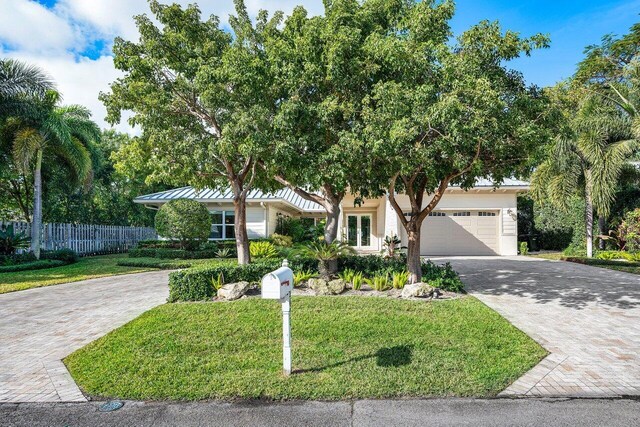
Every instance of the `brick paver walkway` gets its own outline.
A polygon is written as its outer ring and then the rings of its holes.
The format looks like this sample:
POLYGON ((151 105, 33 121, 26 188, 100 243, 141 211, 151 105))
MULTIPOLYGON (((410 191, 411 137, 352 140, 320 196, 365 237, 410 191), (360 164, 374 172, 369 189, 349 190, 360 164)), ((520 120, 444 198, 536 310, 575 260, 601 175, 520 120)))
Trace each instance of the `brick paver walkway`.
POLYGON ((164 302, 168 295, 168 271, 153 272, 103 278, 10 293, 0 295, 0 402, 26 402, 85 401, 84 397, 72 379, 61 360, 77 349, 131 320, 145 311, 164 302))
POLYGON ((471 293, 503 316, 546 348, 551 354, 506 390, 502 395, 553 396, 609 396, 640 395, 640 275, 636 275, 566 262, 556 262, 523 257, 507 258, 447 258, 461 274, 471 293))

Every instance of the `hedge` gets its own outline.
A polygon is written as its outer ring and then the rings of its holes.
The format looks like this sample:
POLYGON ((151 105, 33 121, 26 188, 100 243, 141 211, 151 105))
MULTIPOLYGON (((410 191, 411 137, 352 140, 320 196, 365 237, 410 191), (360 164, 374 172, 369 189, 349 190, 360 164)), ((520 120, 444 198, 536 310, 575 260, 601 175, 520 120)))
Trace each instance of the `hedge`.
POLYGON ((116 264, 119 266, 145 268, 170 269, 178 269, 189 268, 193 265, 187 261, 166 261, 159 259, 144 259, 134 258, 130 259, 119 260, 116 264))
MULTIPOLYGON (((170 294, 167 302, 188 301, 199 301, 209 299, 216 295, 212 283, 212 279, 217 279, 221 274, 225 283, 231 283, 240 281, 259 282, 264 275, 282 266, 282 260, 262 260, 248 265, 224 264, 202 267, 196 267, 171 273, 169 277, 170 294)), ((289 266, 294 270, 315 270, 317 263, 316 259, 300 258, 289 261, 289 266)))
POLYGON ((42 259, 40 260, 11 265, 0 266, 0 273, 15 272, 34 270, 44 269, 62 266, 69 263, 61 260, 49 259, 42 259))
POLYGON ((202 250, 186 250, 180 249, 158 248, 134 248, 127 251, 130 258, 140 258, 144 257, 166 259, 201 259, 216 258, 217 251, 212 249, 202 250))

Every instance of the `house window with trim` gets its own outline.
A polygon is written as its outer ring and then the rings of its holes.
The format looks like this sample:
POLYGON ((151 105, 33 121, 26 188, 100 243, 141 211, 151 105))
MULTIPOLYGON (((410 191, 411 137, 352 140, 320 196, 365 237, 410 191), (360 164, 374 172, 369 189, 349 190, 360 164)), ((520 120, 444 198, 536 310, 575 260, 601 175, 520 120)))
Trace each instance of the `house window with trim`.
POLYGON ((234 211, 212 211, 211 214, 212 220, 211 233, 209 238, 214 240, 235 239, 235 215, 234 211))

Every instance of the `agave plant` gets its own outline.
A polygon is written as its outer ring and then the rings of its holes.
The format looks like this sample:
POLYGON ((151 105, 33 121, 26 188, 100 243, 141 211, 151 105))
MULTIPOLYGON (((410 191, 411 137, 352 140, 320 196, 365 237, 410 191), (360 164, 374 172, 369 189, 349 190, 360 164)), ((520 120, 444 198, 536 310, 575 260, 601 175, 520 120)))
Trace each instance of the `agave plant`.
POLYGON ((15 253, 17 249, 25 249, 29 247, 30 238, 23 233, 15 233, 13 225, 11 224, 0 228, 0 254, 5 255, 10 255, 15 253))
POLYGON ((315 242, 309 243, 299 248, 297 251, 299 255, 307 257, 318 259, 318 270, 322 278, 328 279, 337 273, 337 261, 339 257, 355 254, 355 250, 344 242, 336 241, 331 243, 321 242, 315 242))

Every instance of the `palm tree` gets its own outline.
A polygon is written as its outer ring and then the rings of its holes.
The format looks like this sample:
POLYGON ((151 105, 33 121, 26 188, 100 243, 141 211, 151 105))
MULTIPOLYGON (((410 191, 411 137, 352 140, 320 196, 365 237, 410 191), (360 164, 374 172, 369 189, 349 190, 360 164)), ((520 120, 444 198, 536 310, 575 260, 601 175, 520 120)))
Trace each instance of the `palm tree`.
POLYGON ((40 253, 40 232, 42 224, 42 167, 45 154, 50 154, 51 158, 62 159, 75 175, 78 181, 86 183, 90 180, 92 169, 92 156, 93 142, 100 139, 100 129, 91 119, 91 115, 88 109, 79 105, 57 106, 60 97, 54 92, 49 92, 41 102, 31 102, 26 110, 22 111, 20 117, 10 118, 8 125, 12 130, 12 156, 20 171, 33 173, 34 202, 31 229, 32 247, 34 253, 39 259, 40 253))
POLYGON ((0 100, 24 96, 40 98, 44 96, 47 91, 56 89, 52 80, 40 68, 12 59, 0 59, 0 100))
POLYGON ((542 203, 548 201, 562 208, 567 208, 567 203, 573 195, 580 194, 585 197, 585 216, 587 257, 593 257, 593 216, 594 210, 602 217, 608 216, 615 197, 616 186, 621 172, 636 145, 636 140, 631 133, 632 123, 628 116, 621 114, 619 108, 614 108, 597 95, 586 95, 579 102, 577 115, 565 107, 565 120, 567 125, 557 138, 547 157, 534 172, 531 181, 533 198, 542 203))

